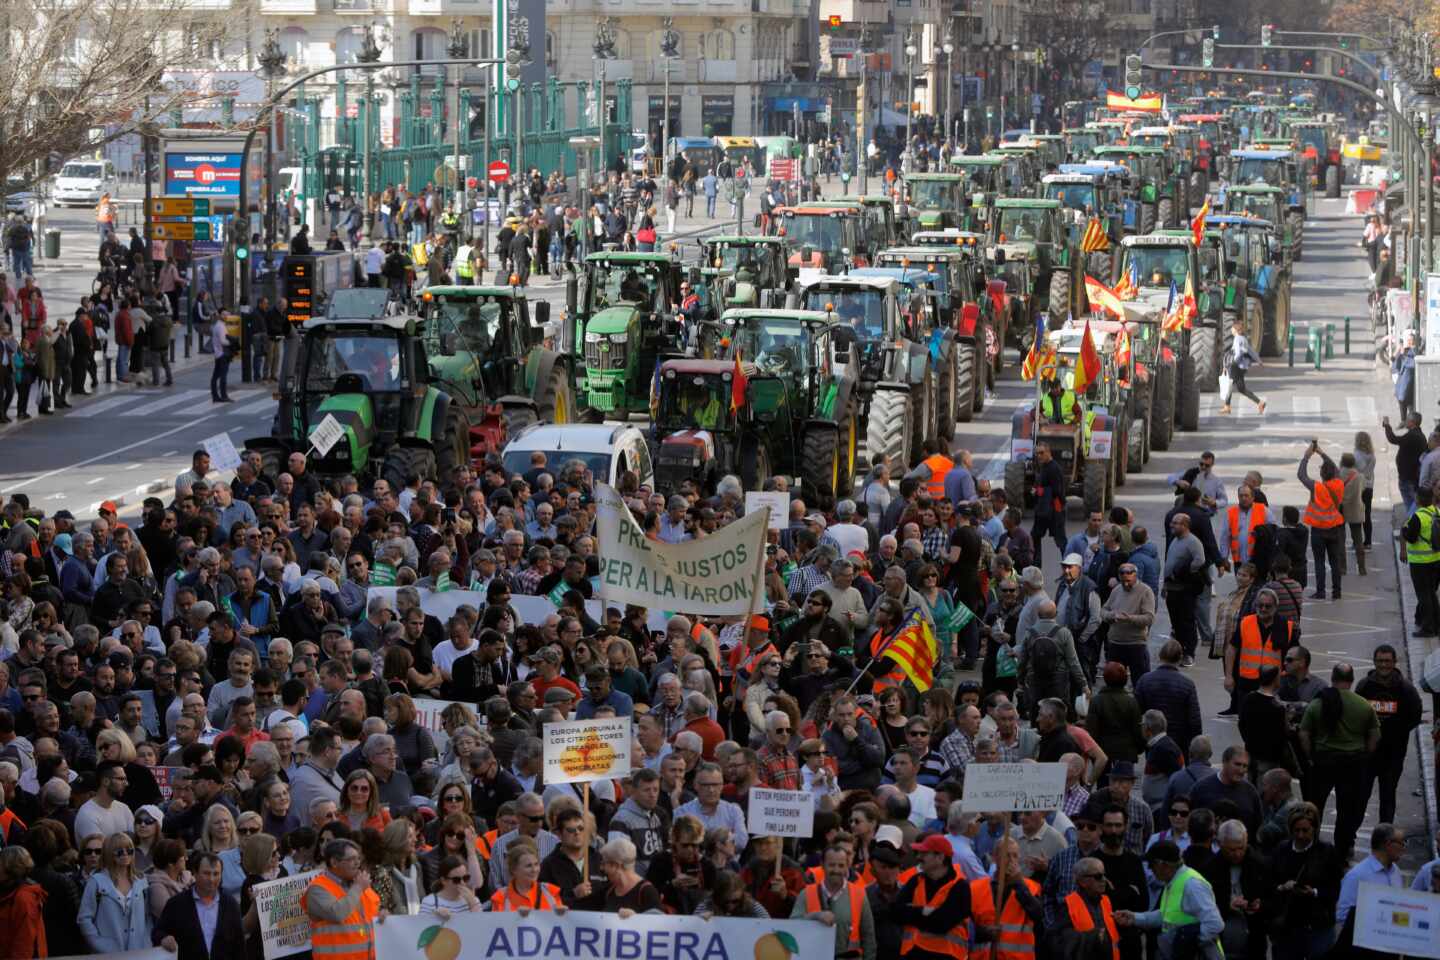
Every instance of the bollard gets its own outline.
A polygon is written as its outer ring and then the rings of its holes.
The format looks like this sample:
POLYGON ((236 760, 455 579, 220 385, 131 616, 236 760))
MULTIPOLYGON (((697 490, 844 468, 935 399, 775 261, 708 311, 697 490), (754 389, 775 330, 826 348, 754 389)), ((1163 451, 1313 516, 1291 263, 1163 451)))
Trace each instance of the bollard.
POLYGON ((1322 369, 1323 349, 1321 341, 1322 333, 1320 327, 1310 327, 1310 353, 1313 358, 1314 369, 1318 370, 1322 369))
POLYGON ((1329 360, 1334 358, 1334 323, 1326 323, 1324 333, 1325 359, 1329 360))
POLYGON ((190 359, 192 355, 193 337, 193 330, 187 328, 184 343, 184 359, 190 359))
POLYGON ((1295 329, 1292 324, 1288 329, 1287 335, 1288 345, 1288 366, 1294 368, 1295 344, 1295 329))
POLYGON ((105 383, 109 384, 113 382, 112 371, 112 358, 107 354, 104 355, 105 371, 105 383))
POLYGON ((1347 357, 1351 351, 1351 317, 1347 315, 1344 319, 1345 323, 1344 332, 1344 352, 1347 357))

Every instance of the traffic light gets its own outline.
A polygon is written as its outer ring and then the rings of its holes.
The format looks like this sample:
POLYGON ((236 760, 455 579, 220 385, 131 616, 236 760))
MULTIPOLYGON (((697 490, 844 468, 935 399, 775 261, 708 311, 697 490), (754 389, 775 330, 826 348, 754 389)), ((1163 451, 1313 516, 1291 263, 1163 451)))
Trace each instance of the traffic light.
POLYGON ((1203 66, 1207 68, 1213 67, 1214 63, 1215 40, 1207 38, 1203 41, 1202 50, 1202 58, 1203 66))
POLYGON ((1137 99, 1142 93, 1142 57, 1136 53, 1126 56, 1125 65, 1125 91, 1126 97, 1132 100, 1137 99))
POLYGON ((505 72, 507 89, 513 92, 519 89, 522 71, 521 66, 521 54, 519 50, 511 48, 506 51, 505 58, 505 72))
POLYGON ((235 217, 230 222, 230 226, 235 258, 240 261, 244 261, 248 259, 250 252, 249 246, 250 242, 249 226, 248 217, 235 217))
POLYGON ((1221 29, 1219 24, 1212 25, 1212 38, 1217 42, 1220 38, 1220 29, 1221 29))
POLYGON ((1261 42, 1262 46, 1272 46, 1272 41, 1273 25, 1266 24, 1261 26, 1261 42))
POLYGON ((839 31, 842 27, 843 21, 841 15, 837 14, 831 14, 828 18, 828 22, 829 26, 832 31, 839 31))

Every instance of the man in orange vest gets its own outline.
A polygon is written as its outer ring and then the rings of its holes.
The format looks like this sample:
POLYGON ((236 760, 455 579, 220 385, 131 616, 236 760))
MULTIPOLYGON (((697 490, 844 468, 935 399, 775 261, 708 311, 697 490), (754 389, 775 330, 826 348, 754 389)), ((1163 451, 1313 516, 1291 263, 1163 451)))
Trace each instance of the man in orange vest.
POLYGON ((856 960, 875 960, 877 951, 874 921, 863 883, 848 880, 849 852, 841 845, 833 844, 827 847, 823 855, 823 879, 808 884, 801 896, 796 897, 791 918, 816 920, 835 929, 835 957, 856 960))
POLYGON ((1255 613, 1242 617, 1225 650, 1225 689, 1234 692, 1237 704, 1249 693, 1260 688, 1260 671, 1266 666, 1273 666, 1282 671, 1285 651, 1300 643, 1300 626, 1287 618, 1277 616, 1278 595, 1270 588, 1262 588, 1255 596, 1255 613))
POLYGON ((1097 858, 1087 857, 1078 860, 1073 871, 1077 889, 1065 898, 1055 926, 1051 933, 1053 954, 1072 960, 1120 960, 1119 931, 1109 897, 1105 893, 1108 887, 1104 864, 1097 858))
POLYGON ((953 868, 953 847, 942 835, 931 835, 910 847, 919 855, 922 870, 905 882, 891 910, 892 917, 902 925, 901 956, 914 960, 968 960, 966 922, 971 919, 970 887, 953 868))
MULTIPOLYGON (((1229 559, 1221 563, 1221 569, 1235 569, 1243 563, 1255 561, 1255 530, 1269 521, 1266 506, 1256 501, 1251 487, 1242 483, 1237 490, 1237 503, 1228 507, 1224 514, 1226 522, 1223 528, 1222 553, 1229 559)), ((1268 570, 1257 569, 1260 582, 1268 578, 1268 570)))
POLYGON ((925 455, 921 462, 910 475, 925 482, 930 498, 937 503, 945 496, 945 479, 955 466, 955 460, 945 455, 946 441, 931 439, 923 443, 922 450, 925 455))
POLYGON ((1313 599, 1325 600, 1326 560, 1328 556, 1333 578, 1331 598, 1337 600, 1341 599, 1341 578, 1343 563, 1344 521, 1342 511, 1344 484, 1339 475, 1338 466, 1318 447, 1318 440, 1313 440, 1299 464, 1298 478, 1311 494, 1304 515, 1304 522, 1311 530, 1310 540, 1316 580, 1316 591, 1309 596, 1313 599), (1316 453, 1321 457, 1320 478, 1318 482, 1311 479, 1308 472, 1308 462, 1316 453))
POLYGON ((369 871, 364 868, 361 848, 351 840, 336 839, 326 844, 323 851, 325 869, 310 882, 301 897, 301 906, 310 920, 312 953, 330 960, 374 960, 375 950, 373 924, 387 915, 380 907, 379 896, 371 887, 369 871))
POLYGON ((1034 960, 1036 953, 1036 925, 1043 926, 1044 908, 1040 899, 1042 888, 1037 882, 1023 876, 1018 841, 1008 836, 1000 842, 1005 864, 1005 897, 1003 909, 997 914, 995 903, 999 895, 1000 880, 987 877, 978 878, 970 882, 971 905, 978 935, 975 942, 987 941, 995 943, 994 960, 1034 960))

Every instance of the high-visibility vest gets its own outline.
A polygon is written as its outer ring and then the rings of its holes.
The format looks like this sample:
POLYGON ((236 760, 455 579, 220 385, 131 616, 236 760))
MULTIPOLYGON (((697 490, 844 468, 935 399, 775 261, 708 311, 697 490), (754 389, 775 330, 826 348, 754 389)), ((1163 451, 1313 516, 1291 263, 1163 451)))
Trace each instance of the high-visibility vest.
POLYGON ((755 672, 756 666, 763 657, 778 654, 777 650, 773 643, 766 641, 761 647, 752 649, 743 640, 732 652, 730 661, 734 678, 734 696, 738 700, 743 697, 755 672))
POLYGON ((1406 553, 1408 564, 1426 564, 1440 562, 1440 551, 1433 546, 1433 541, 1437 520, 1440 520, 1440 512, 1432 506, 1419 508, 1415 513, 1419 526, 1419 535, 1414 543, 1406 542, 1406 553))
MULTIPOLYGON (((1065 901, 1073 928, 1079 933, 1087 933, 1095 929, 1095 923, 1080 892, 1073 892, 1066 897, 1065 901)), ((1112 960, 1120 960, 1119 939, 1118 929, 1115 922, 1109 896, 1102 896, 1100 900, 1101 911, 1104 925, 1112 945, 1112 960)))
POLYGON ((1315 483, 1304 516, 1304 524, 1313 528, 1328 529, 1340 526, 1344 523, 1341 509, 1344 493, 1344 484, 1339 478, 1327 481, 1322 480, 1315 483))
MULTIPOLYGON (((846 890, 848 895, 850 914, 848 950, 858 952, 862 950, 861 927, 861 914, 864 906, 865 894, 863 885, 856 882, 846 882, 846 890)), ((819 890, 824 880, 806 885, 806 910, 810 913, 820 912, 823 908, 819 890)))
MULTIPOLYGON (((1253 559, 1255 529, 1266 522, 1266 506, 1258 501, 1253 503, 1250 509, 1250 519, 1246 542, 1246 557, 1253 559)), ((1227 510, 1230 536, 1230 550, 1232 562, 1238 564, 1241 559, 1239 532, 1239 505, 1232 505, 1227 510)))
POLYGON ((493 895, 490 902, 492 912, 501 912, 512 911, 522 908, 534 910, 553 911, 555 907, 563 905, 559 896, 558 888, 551 884, 535 883, 529 894, 520 894, 513 881, 504 888, 493 895))
POLYGON ((1208 881, 1194 869, 1183 865, 1176 873, 1163 892, 1160 903, 1162 930, 1168 930, 1178 927, 1193 925, 1199 923, 1198 919, 1187 913, 1182 906, 1184 888, 1192 878, 1210 889, 1208 881))
MULTIPOLYGON (((920 930, 911 924, 903 927, 900 952, 903 956, 918 948, 933 954, 948 956, 956 960, 968 960, 968 944, 963 923, 952 928, 944 934, 934 934, 920 930)), ((924 895, 926 876, 917 876, 913 896, 912 905, 918 908, 937 908, 943 903, 950 892, 961 880, 959 876, 953 877, 936 891, 934 895, 927 900, 924 895)))
POLYGON ((466 279, 471 279, 474 275, 474 269, 471 261, 472 249, 470 245, 466 244, 457 250, 455 261, 456 276, 466 279))
POLYGON ((18 826, 22 831, 28 829, 25 823, 11 808, 0 809, 0 835, 6 844, 12 843, 11 836, 12 831, 18 826))
MULTIPOLYGON (((1075 418, 1074 412, 1077 400, 1075 393, 1070 390, 1066 390, 1061 394, 1060 411, 1061 423, 1072 423, 1075 418)), ((1053 396, 1047 393, 1041 399, 1041 415, 1044 422, 1054 422, 1055 412, 1053 396)))
POLYGON ((477 855, 482 859, 488 861, 491 859, 495 843, 498 837, 498 830, 492 829, 480 836, 477 836, 475 843, 477 855))
MULTIPOLYGON (((1240 642, 1238 669, 1238 676, 1248 680, 1258 680, 1261 669, 1269 664, 1278 668, 1282 667, 1283 651, 1276 649, 1267 638, 1262 642, 1259 620, 1257 614, 1251 614, 1242 618, 1239 628, 1240 642)), ((1293 622, 1286 619, 1287 639, 1293 636, 1293 622)))
MULTIPOLYGON (((343 921, 335 922, 320 919, 310 916, 311 932, 311 951, 314 957, 329 960, 373 960, 375 954, 373 924, 379 913, 380 905, 379 895, 371 888, 362 892, 359 908, 351 912, 343 921)), ((318 886, 337 899, 343 899, 348 893, 326 873, 322 872, 313 879, 301 898, 302 909, 308 914, 306 902, 310 888, 318 886)))
MULTIPOLYGON (((1036 950, 1034 925, 1011 888, 1007 893, 1004 907, 997 918, 989 877, 982 877, 970 882, 972 917, 977 925, 997 927, 996 960, 1033 960, 1036 950)), ((1031 895, 1038 898, 1041 894, 1041 886, 1029 878, 1022 878, 1022 882, 1031 895)))
POLYGON ((946 477, 955 465, 953 460, 938 453, 927 456, 922 463, 930 469, 930 477, 928 481, 928 491, 931 499, 937 501, 944 497, 944 486, 946 477))

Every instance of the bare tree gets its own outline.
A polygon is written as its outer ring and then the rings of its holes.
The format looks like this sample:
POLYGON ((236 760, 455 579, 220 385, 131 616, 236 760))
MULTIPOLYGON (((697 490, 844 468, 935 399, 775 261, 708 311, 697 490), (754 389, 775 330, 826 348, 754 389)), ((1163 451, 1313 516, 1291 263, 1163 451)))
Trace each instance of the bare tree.
POLYGON ((1034 0, 1029 9, 1031 38, 1046 52, 1047 68, 1058 73, 1060 91, 1067 92, 1079 89, 1086 63, 1101 58, 1114 39, 1108 32, 1103 0, 1034 0))
POLYGON ((38 161, 60 160, 92 150, 131 132, 180 105, 187 94, 165 90, 160 82, 165 71, 190 67, 217 68, 235 17, 187 0, 0 0, 0 184, 13 172, 31 170, 38 161))

